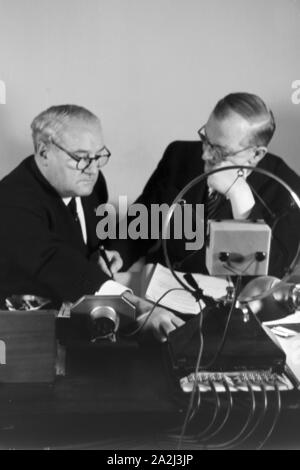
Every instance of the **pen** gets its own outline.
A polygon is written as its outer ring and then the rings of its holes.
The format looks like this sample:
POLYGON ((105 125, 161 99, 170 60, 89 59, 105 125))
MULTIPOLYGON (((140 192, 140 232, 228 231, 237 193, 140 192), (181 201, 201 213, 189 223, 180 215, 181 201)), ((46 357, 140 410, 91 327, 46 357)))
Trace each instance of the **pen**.
POLYGON ((99 248, 99 252, 105 263, 109 271, 110 275, 113 280, 114 276, 111 270, 110 263, 109 258, 108 260, 107 254, 103 245, 102 244, 99 248))

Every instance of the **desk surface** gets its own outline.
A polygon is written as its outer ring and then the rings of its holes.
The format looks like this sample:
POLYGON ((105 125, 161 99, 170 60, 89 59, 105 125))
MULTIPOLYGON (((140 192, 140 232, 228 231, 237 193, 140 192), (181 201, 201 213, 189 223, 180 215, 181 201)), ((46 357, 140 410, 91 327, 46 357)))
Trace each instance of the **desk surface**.
MULTIPOLYGON (((162 356, 161 346, 157 343, 143 349, 136 342, 121 342, 114 344, 104 344, 91 348, 76 346, 69 348, 67 356, 65 377, 57 377, 54 384, 47 385, 35 384, 0 384, 0 449, 9 448, 50 448, 131 449, 176 449, 179 441, 169 438, 169 431, 176 428, 178 432, 183 424, 187 402, 178 402, 173 383, 166 371, 162 356)), ((283 410, 277 427, 266 447, 271 449, 282 448, 300 449, 300 392, 287 392, 283 394, 283 410)), ((220 442, 235 434, 231 428, 242 426, 249 412, 247 399, 243 396, 235 400, 230 422, 224 429, 224 434, 219 436, 220 442)), ((211 396, 205 396, 201 410, 199 429, 209 423, 213 414, 213 401, 211 396)), ((259 436, 246 443, 246 448, 255 448, 259 436)), ((121 280, 132 285, 132 281, 136 276, 121 280)), ((225 406, 224 399, 220 403, 225 406)), ((272 419, 271 408, 269 414, 272 419)), ((189 445, 182 447, 189 449, 189 445)))
MULTIPOLYGON (((166 372, 162 358, 160 345, 142 349, 135 343, 121 343, 97 348, 72 347, 68 353, 65 377, 58 377, 54 385, 17 384, 13 385, 5 384, 0 385, 0 448, 64 448, 135 449, 176 449, 178 441, 169 438, 169 431, 176 426, 178 432, 183 422, 185 405, 181 407, 175 399, 174 387, 166 372)), ((277 428, 266 448, 300 448, 299 428, 300 424, 300 393, 296 392, 283 394, 283 411, 277 428)), ((232 423, 225 431, 225 441, 232 432, 230 426, 241 426, 248 414, 247 401, 243 397, 234 409, 231 418, 232 423)), ((211 419, 213 408, 212 398, 204 397, 199 428, 211 419)), ((247 443, 248 448, 255 448, 257 438, 247 443)), ((182 447, 189 449, 189 445, 182 447)))
MULTIPOLYGON (((169 431, 175 429, 179 433, 184 420, 187 403, 187 399, 179 403, 173 383, 166 371, 161 346, 157 343, 141 348, 136 342, 121 342, 114 344, 103 344, 93 347, 74 345, 68 348, 65 377, 57 377, 54 384, 47 385, 35 384, 0 384, 0 449, 9 448, 35 448, 124 449, 176 449, 179 441, 169 438, 169 431)), ((283 394, 283 409, 277 428, 265 447, 271 449, 282 448, 300 449, 300 392, 287 392, 283 394)), ((234 430, 242 426, 249 412, 247 399, 244 395, 235 401, 230 421, 219 436, 219 441, 226 440, 234 434, 234 430)), ((201 408, 199 430, 211 421, 214 409, 212 396, 205 396, 201 408)), ((246 443, 246 448, 256 448, 259 435, 246 443)), ((272 411, 270 407, 268 417, 272 419, 272 411)), ((226 405, 222 397, 221 404, 226 405)), ((182 448, 191 449, 187 445, 182 448)))

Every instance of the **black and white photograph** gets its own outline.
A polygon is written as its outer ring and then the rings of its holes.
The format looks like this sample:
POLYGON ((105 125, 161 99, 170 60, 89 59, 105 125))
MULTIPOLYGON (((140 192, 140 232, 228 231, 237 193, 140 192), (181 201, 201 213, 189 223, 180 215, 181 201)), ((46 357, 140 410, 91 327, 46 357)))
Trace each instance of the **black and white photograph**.
POLYGON ((101 466, 118 465, 142 469, 157 465, 187 468, 199 464, 201 450, 300 450, 300 0, 0 0, 0 450, 99 450, 101 466))

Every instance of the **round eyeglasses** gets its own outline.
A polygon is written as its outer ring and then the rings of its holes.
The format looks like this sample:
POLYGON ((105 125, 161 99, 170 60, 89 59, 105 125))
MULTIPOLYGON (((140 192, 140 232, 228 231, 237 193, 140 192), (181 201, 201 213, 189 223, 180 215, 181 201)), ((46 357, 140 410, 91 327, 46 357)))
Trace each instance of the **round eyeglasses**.
POLYGON ((209 140, 205 132, 205 126, 203 126, 198 130, 198 134, 203 144, 204 149, 205 148, 209 148, 211 154, 214 159, 219 162, 225 161, 230 157, 234 157, 242 152, 246 150, 255 149, 258 147, 254 146, 249 146, 241 149, 235 152, 231 152, 225 151, 225 149, 218 145, 212 144, 209 140))
POLYGON ((60 150, 67 154, 70 158, 76 162, 76 169, 82 172, 84 172, 95 162, 97 166, 97 169, 99 169, 106 165, 111 155, 111 153, 105 145, 100 150, 93 159, 88 156, 79 156, 69 151, 56 142, 52 138, 50 142, 60 150))

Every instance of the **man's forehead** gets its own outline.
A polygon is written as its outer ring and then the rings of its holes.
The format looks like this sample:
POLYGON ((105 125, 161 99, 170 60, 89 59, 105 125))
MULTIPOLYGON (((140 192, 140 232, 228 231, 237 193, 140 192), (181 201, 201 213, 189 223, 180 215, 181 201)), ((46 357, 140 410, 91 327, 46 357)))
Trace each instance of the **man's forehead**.
POLYGON ((95 120, 96 121, 71 120, 65 124, 61 131, 61 137, 64 141, 77 145, 83 143, 88 140, 93 142, 96 144, 97 142, 102 143, 102 131, 100 122, 95 120))

